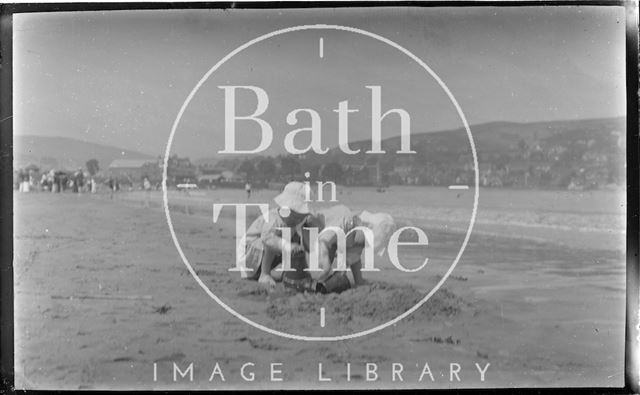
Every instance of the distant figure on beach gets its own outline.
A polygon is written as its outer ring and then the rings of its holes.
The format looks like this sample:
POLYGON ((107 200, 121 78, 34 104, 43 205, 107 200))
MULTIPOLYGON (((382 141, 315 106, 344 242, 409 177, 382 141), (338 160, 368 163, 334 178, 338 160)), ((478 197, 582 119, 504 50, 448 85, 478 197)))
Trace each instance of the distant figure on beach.
POLYGON ((48 190, 53 193, 54 191, 55 193, 55 171, 56 170, 52 169, 47 173, 47 177, 46 182, 47 182, 48 190))
POLYGON ((119 184, 117 178, 110 176, 108 182, 109 187, 110 191, 110 198, 113 199, 114 197, 115 191, 116 193, 119 189, 119 184))
POLYGON ((28 170, 28 177, 29 189, 31 190, 35 190, 36 183, 35 180, 35 174, 33 170, 28 170))
POLYGON ((78 192, 81 193, 82 193, 85 186, 85 180, 84 173, 81 168, 80 168, 77 175, 76 182, 78 185, 78 192))
POLYGON ((19 192, 29 192, 29 176, 26 170, 20 170, 19 173, 19 192))
POLYGON ((65 191, 67 185, 68 179, 67 175, 65 172, 59 171, 54 173, 54 178, 55 192, 60 193, 65 191))
POLYGON ((47 173, 43 173, 41 176, 39 184, 40 184, 40 186, 41 190, 46 191, 48 190, 47 175, 47 173))
POLYGON ((148 178, 144 176, 143 184, 143 188, 145 192, 144 205, 145 209, 150 207, 149 202, 151 190, 151 184, 148 178))
POLYGON ((60 175, 56 172, 54 172, 52 180, 52 186, 51 191, 52 193, 56 193, 60 192, 60 175))
POLYGON ((247 199, 250 199, 251 195, 251 189, 252 187, 250 183, 248 181, 245 185, 245 190, 247 194, 247 199))
POLYGON ((76 193, 80 193, 82 192, 83 182, 83 174, 81 169, 76 171, 73 175, 72 181, 73 183, 73 192, 76 193))

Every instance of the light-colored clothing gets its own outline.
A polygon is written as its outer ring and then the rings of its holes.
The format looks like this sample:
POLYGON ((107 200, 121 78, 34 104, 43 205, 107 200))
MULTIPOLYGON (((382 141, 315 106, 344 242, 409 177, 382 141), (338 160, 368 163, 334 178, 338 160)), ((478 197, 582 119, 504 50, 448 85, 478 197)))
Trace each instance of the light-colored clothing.
MULTIPOLYGON (((237 252, 238 260, 245 259, 247 269, 251 269, 251 271, 241 271, 241 278, 256 279, 260 274, 259 270, 265 249, 270 249, 276 253, 276 260, 278 264, 281 259, 282 253, 282 230, 277 228, 285 228, 288 227, 278 213, 278 209, 274 208, 268 212, 268 220, 261 215, 251 224, 244 236, 246 247, 245 251, 240 250, 240 242, 238 245, 239 250, 237 252)), ((291 240, 286 240, 289 242, 300 242, 303 228, 305 221, 303 221, 291 230, 291 240)))
MULTIPOLYGON (((316 217, 319 222, 323 225, 323 229, 329 227, 336 227, 341 229, 346 234, 355 227, 360 225, 358 218, 346 205, 337 205, 329 208, 318 211, 316 217)), ((355 263, 360 262, 362 251, 364 247, 364 243, 356 243, 355 232, 351 232, 346 239, 346 262, 348 267, 355 263)), ((319 241, 323 242, 328 246, 331 259, 332 261, 337 253, 337 236, 335 232, 327 230, 319 235, 319 241)))

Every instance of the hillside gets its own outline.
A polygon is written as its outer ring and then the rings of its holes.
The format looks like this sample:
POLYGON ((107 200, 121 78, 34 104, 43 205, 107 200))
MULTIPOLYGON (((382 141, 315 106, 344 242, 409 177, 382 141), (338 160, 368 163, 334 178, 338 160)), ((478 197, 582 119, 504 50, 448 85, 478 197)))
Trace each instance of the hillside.
MULTIPOLYGON (((570 121, 557 121, 526 123, 504 122, 494 122, 470 126, 478 154, 507 154, 518 149, 521 139, 528 146, 534 146, 543 142, 550 143, 577 140, 588 136, 602 139, 605 133, 618 132, 624 135, 626 129, 624 117, 570 121)), ((426 153, 444 152, 451 153, 458 153, 469 152, 469 143, 464 128, 426 133, 411 134, 411 147, 418 152, 417 156, 426 153)), ((383 150, 387 151, 387 155, 395 155, 396 151, 400 149, 400 136, 382 140, 383 150)), ((336 147, 331 150, 328 156, 345 156, 344 161, 357 163, 360 155, 345 155, 336 147)), ((371 148, 371 139, 349 143, 352 149, 359 149, 363 152, 371 148)))
MULTIPOLYGON (((625 117, 568 121, 555 121, 528 123, 496 122, 471 126, 479 164, 481 186, 547 187, 554 188, 593 188, 624 183, 626 135, 625 117)), ((360 150, 359 154, 349 155, 336 146, 323 156, 312 153, 297 157, 277 158, 278 169, 264 173, 262 164, 257 158, 251 160, 259 178, 287 179, 309 170, 313 177, 335 181, 350 185, 398 184, 449 185, 459 183, 470 184, 473 180, 473 163, 470 145, 465 129, 415 134, 411 135, 411 148, 416 154, 397 154, 400 147, 400 137, 389 138, 382 141, 383 154, 365 154, 371 147, 371 140, 349 142, 351 150, 360 150)), ((228 158, 226 167, 232 166, 238 172, 244 157, 228 158)), ((244 163, 244 169, 251 169, 244 163)))
MULTIPOLYGON (((586 187, 592 187, 623 182, 626 131, 625 117, 569 121, 558 121, 526 123, 497 122, 471 126, 481 172, 486 186, 539 186, 564 187, 576 183, 586 187)), ((395 154, 400 148, 400 136, 383 140, 384 155, 347 155, 337 148, 332 149, 322 162, 333 161, 347 167, 377 164, 382 165, 382 177, 393 183, 444 184, 458 182, 471 182, 471 151, 465 130, 461 129, 411 135, 411 147, 417 153, 409 155, 395 154)), ((352 149, 368 150, 371 146, 371 140, 350 143, 352 149)), ((355 179, 361 179, 362 175, 355 174, 355 179)))
POLYGON ((114 159, 152 159, 153 156, 135 151, 104 145, 86 142, 70 138, 60 137, 30 136, 14 136, 13 142, 14 168, 19 168, 34 164, 45 170, 53 168, 70 170, 85 166, 86 161, 93 158, 97 159, 101 168, 107 168, 114 159))

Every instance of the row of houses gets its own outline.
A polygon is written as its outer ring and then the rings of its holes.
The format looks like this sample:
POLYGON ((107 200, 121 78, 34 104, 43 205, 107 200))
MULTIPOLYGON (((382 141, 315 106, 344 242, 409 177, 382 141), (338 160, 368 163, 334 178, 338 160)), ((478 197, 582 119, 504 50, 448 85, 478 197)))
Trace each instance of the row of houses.
MULTIPOLYGON (((169 158, 167 169, 167 184, 172 185, 188 182, 195 182, 202 186, 213 185, 223 183, 245 183, 245 178, 229 170, 220 168, 214 168, 204 171, 192 164, 188 158, 181 158, 174 156, 169 158)), ((122 182, 134 184, 139 183, 146 177, 154 184, 158 185, 162 182, 163 163, 163 159, 159 157, 153 160, 145 159, 117 159, 111 162, 107 169, 106 176, 116 178, 122 182)))

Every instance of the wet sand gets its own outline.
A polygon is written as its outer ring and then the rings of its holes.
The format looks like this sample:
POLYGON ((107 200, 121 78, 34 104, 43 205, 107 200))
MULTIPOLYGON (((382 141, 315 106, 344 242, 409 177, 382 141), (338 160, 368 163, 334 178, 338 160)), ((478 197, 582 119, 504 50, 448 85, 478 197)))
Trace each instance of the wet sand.
MULTIPOLYGON (((307 342, 282 338, 253 328, 224 310, 203 291, 187 270, 173 244, 162 210, 157 206, 143 210, 140 201, 86 195, 16 194, 14 198, 16 387, 68 389, 183 388, 419 388, 541 386, 619 386, 623 384, 625 274, 623 254, 614 248, 585 250, 552 243, 474 233, 459 264, 441 288, 418 311, 392 326, 362 338, 333 342, 307 342), (194 380, 173 380, 173 362, 183 370, 193 362, 194 380), (242 364, 254 362, 255 381, 247 382, 239 375, 242 364), (270 382, 271 363, 281 363, 283 382, 270 382), (365 363, 377 364, 378 381, 366 381, 365 363), (402 381, 392 375, 393 363, 403 365, 402 381), (460 364, 460 382, 451 377, 451 363, 460 364), (208 381, 217 362, 226 381, 217 376, 208 381), (482 382, 476 364, 483 368, 490 363, 482 382), (427 362, 432 373, 418 380, 427 362), (318 363, 322 368, 323 381, 318 380, 318 363)), ((368 329, 405 312, 440 280, 458 249, 461 237, 436 226, 430 230, 429 268, 417 276, 393 270, 387 261, 375 261, 381 271, 367 274, 371 284, 336 295, 292 295, 280 287, 270 294, 253 282, 241 280, 228 270, 234 262, 234 222, 227 217, 214 225, 209 216, 180 213, 176 208, 171 215, 183 249, 200 278, 218 297, 243 315, 270 328, 300 334, 320 336, 342 334, 368 329), (326 327, 320 327, 320 310, 325 307, 326 327)), ((402 261, 418 265, 425 252, 407 249, 402 261)), ((580 233, 565 235, 566 239, 581 238, 580 233)))

